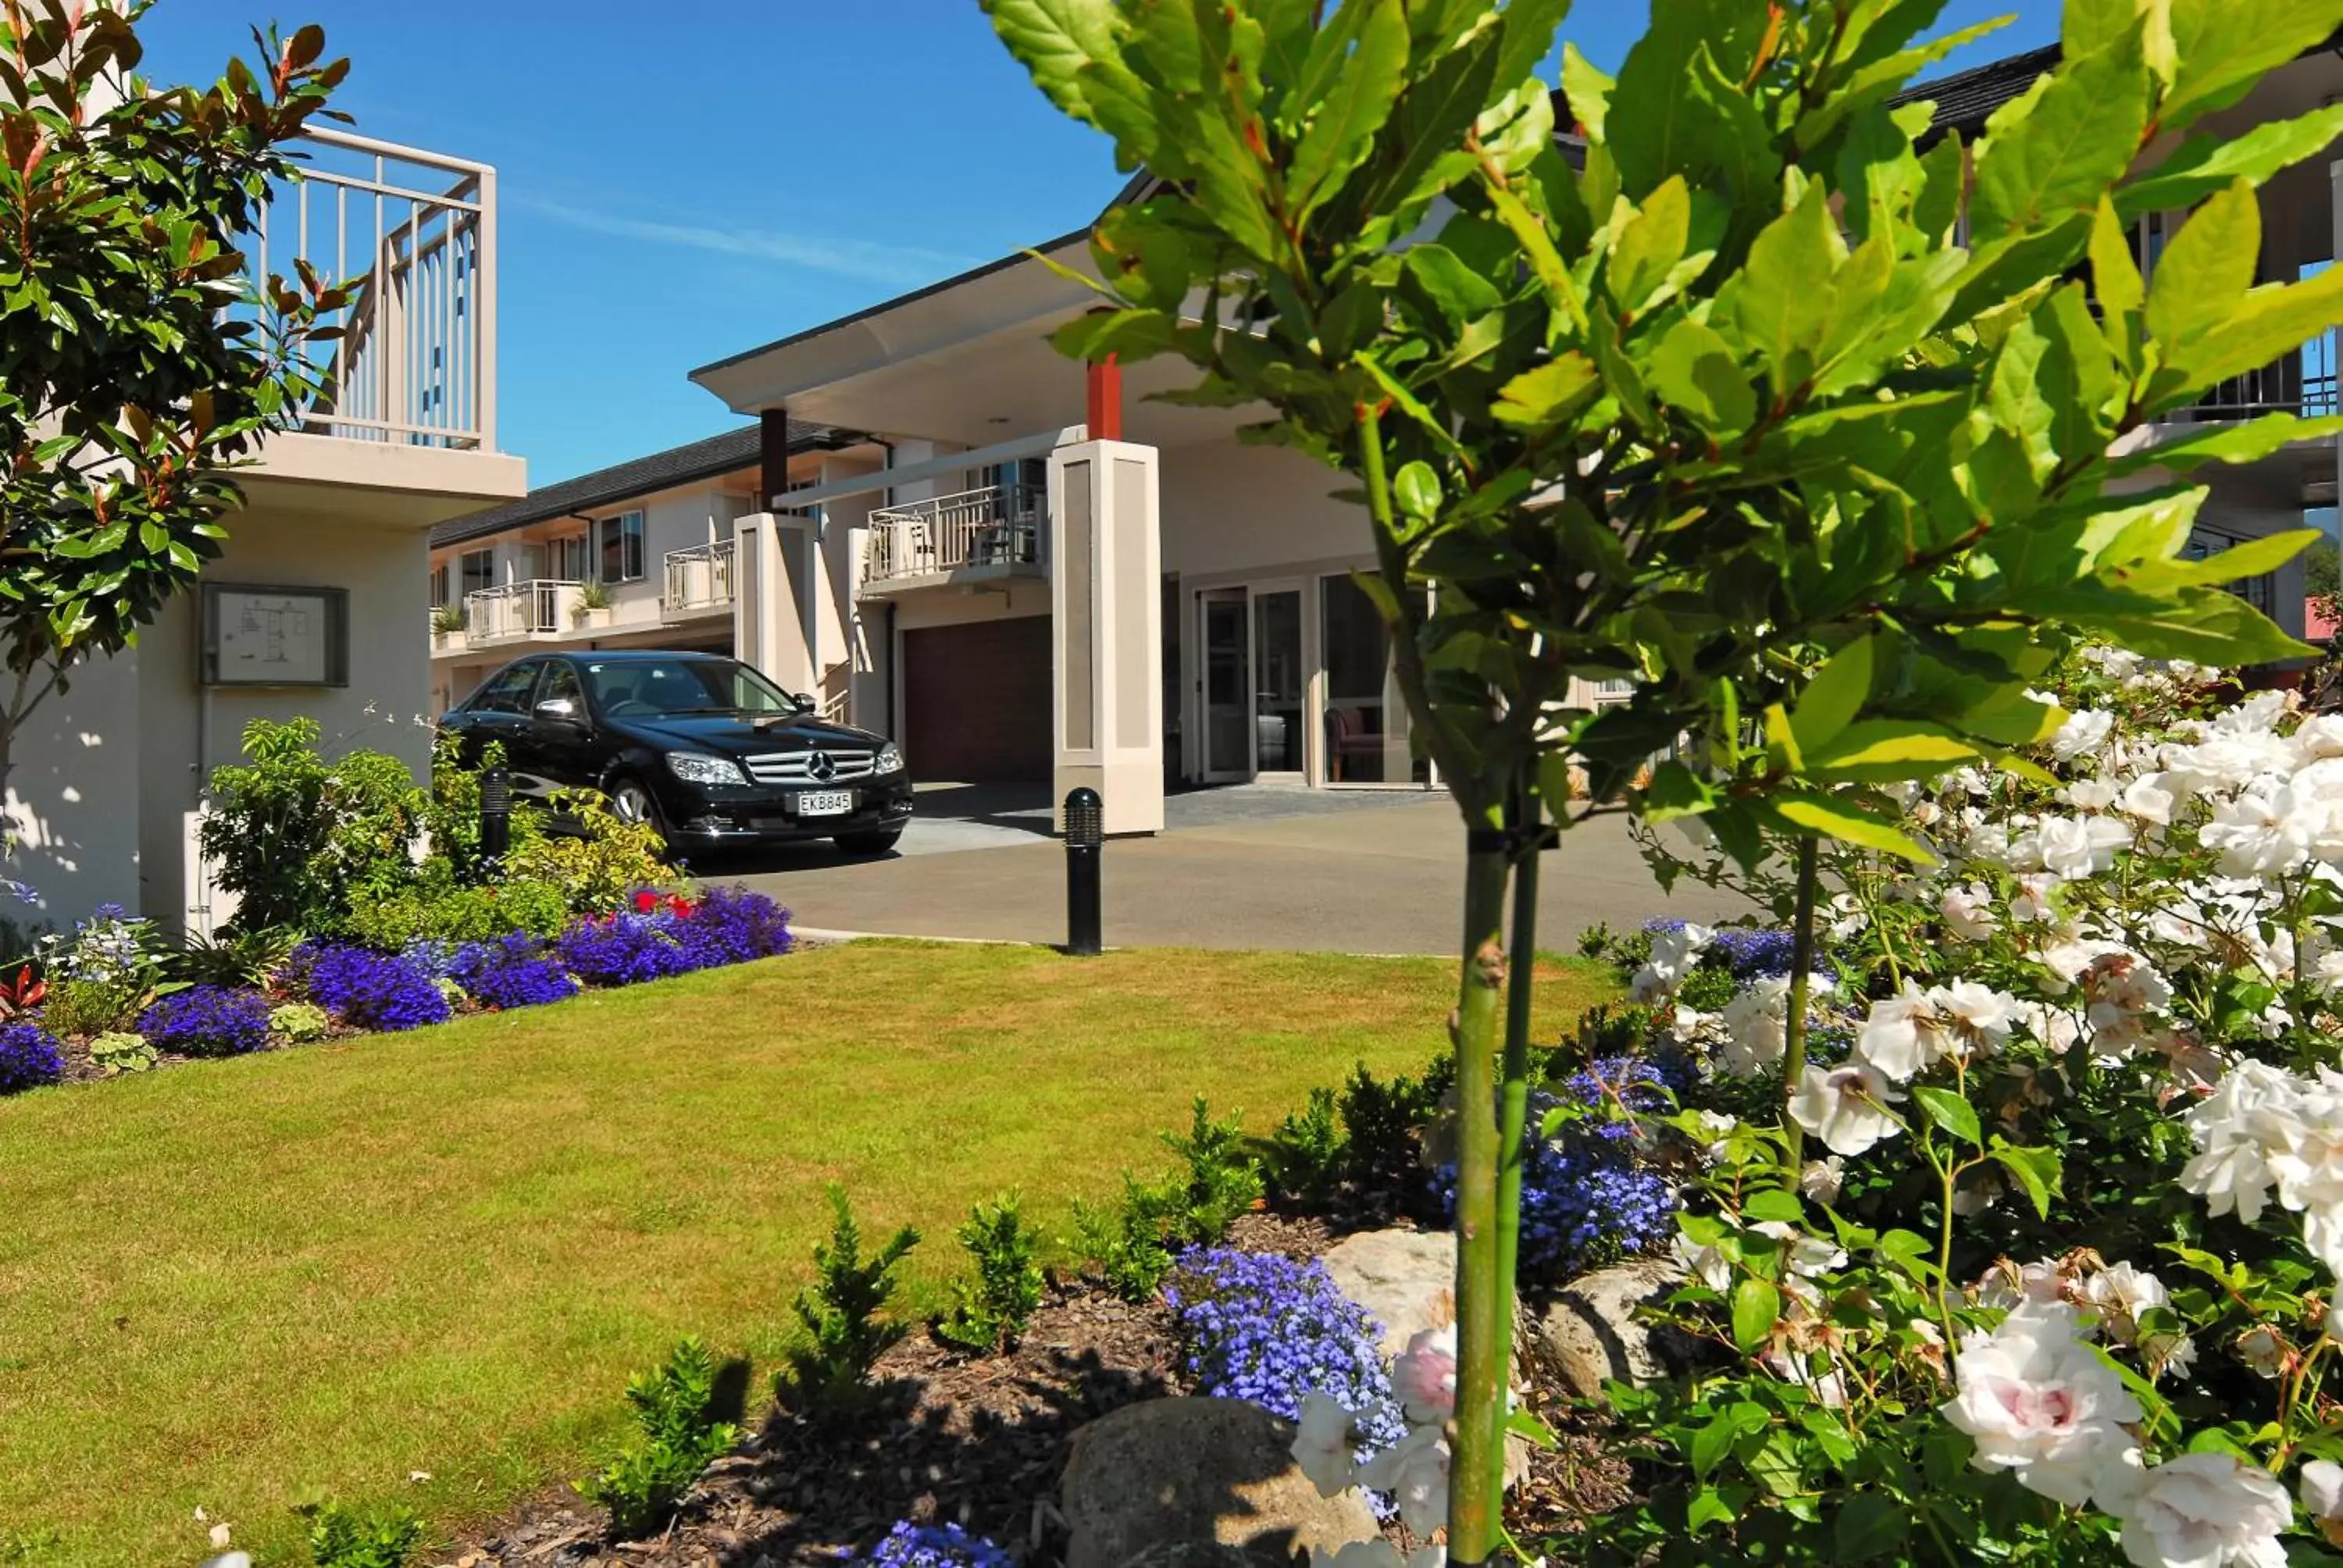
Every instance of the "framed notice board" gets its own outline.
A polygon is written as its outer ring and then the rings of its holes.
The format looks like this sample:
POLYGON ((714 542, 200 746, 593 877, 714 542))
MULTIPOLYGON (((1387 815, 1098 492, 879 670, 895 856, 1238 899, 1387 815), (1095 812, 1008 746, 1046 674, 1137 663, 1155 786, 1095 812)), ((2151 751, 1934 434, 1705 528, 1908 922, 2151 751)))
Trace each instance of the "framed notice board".
POLYGON ((337 588, 267 586, 206 582, 201 585, 203 683, 217 687, 346 687, 348 683, 348 590, 337 588))

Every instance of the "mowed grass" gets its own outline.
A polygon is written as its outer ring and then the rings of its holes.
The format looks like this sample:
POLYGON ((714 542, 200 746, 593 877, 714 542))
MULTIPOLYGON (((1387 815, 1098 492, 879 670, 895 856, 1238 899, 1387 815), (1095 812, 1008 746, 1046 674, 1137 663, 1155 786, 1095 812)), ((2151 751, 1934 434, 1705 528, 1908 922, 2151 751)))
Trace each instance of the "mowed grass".
MULTIPOLYGON (((843 1181, 870 1231, 909 1221, 929 1237, 916 1258, 930 1291, 958 1264, 950 1231, 971 1202, 1013 1187, 1054 1232, 1074 1197, 1110 1197, 1122 1167, 1160 1168, 1156 1131, 1182 1121, 1197 1091, 1259 1131, 1360 1060, 1380 1073, 1415 1070, 1440 1046, 1453 968, 1441 961, 1149 950, 1078 960, 1031 949, 891 943, 847 946, 419 1031, 37 1092, 0 1104, 0 1556, 69 1568, 157 1568, 206 1554, 199 1506, 268 1563, 301 1562, 290 1507, 307 1494, 407 1501, 443 1532, 498 1512, 522 1492, 576 1476, 623 1429, 622 1382, 688 1332, 759 1361, 758 1389, 827 1221, 821 1184, 843 1181)), ((1537 1028, 1551 1039, 1607 985, 1591 966, 1544 962, 1537 1028)))

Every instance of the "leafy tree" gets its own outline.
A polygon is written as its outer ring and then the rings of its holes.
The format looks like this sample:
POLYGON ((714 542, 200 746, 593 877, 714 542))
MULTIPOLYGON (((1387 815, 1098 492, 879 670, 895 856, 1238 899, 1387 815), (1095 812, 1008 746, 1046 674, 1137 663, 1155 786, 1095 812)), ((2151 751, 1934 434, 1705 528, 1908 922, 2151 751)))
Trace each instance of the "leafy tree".
POLYGON ((1111 136, 1122 164, 1157 176, 1147 196, 1102 218, 1091 242, 1106 307, 1059 333, 1070 356, 1185 358, 1199 374, 1173 400, 1260 410, 1244 438, 1293 447, 1348 477, 1371 524, 1379 568, 1363 581, 1389 624, 1414 735, 1437 763, 1468 825, 1459 1009, 1459 1372, 1450 1551, 1469 1564, 1494 1551, 1527 1045, 1527 963, 1508 967, 1503 919, 1526 957, 1545 815, 1567 827, 1566 759, 1584 766, 1597 809, 1630 802, 1651 819, 1697 816, 1745 864, 1785 849, 1810 915, 1817 837, 1922 856, 1865 791, 2042 739, 2063 716, 2026 691, 2069 635, 2106 636, 2149 656, 2249 663, 2300 650, 2220 583, 2269 569, 2306 542, 2288 533, 2197 563, 2179 556, 2206 491, 2172 477, 2343 426, 2279 415, 2142 444, 2127 438, 2336 322, 2343 272, 2256 288, 2257 184, 2335 139, 2343 106, 2229 138, 2189 130, 2343 22, 2338 0, 2267 0, 2244 27, 2222 0, 2075 0, 2066 15, 2064 63, 1966 147, 1895 95, 1972 33, 1915 43, 1938 7, 1912 0, 1662 0, 1614 81, 1567 49, 1561 81, 1583 137, 1583 166, 1555 145, 1556 97, 1533 74, 1552 50, 1564 0, 985 0, 1000 36, 1059 108, 1111 136), (2127 234, 2139 214, 2196 207, 2146 278, 2127 234), (1630 679, 1633 700, 1593 714, 1566 705, 1573 678, 1630 679))
POLYGON ((239 499, 230 474, 266 431, 287 427, 316 383, 300 350, 333 332, 317 324, 346 297, 308 273, 254 288, 237 243, 252 228, 270 182, 289 177, 296 165, 285 147, 320 113, 348 62, 320 63, 325 35, 316 27, 256 37, 266 56, 256 68, 236 59, 210 88, 156 87, 133 74, 141 55, 135 27, 153 0, 108 6, 56 0, 8 0, 0 8, 0 787, 5 786, 15 733, 80 661, 121 650, 221 548, 223 517, 239 499))

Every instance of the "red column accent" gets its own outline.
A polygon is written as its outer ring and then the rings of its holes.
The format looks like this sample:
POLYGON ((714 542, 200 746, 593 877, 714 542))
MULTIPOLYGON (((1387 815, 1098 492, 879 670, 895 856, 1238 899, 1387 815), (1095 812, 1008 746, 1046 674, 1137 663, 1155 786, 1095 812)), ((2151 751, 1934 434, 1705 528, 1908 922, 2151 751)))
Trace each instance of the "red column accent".
POLYGON ((1087 366, 1086 422, 1091 440, 1121 440, 1122 437, 1122 404, 1121 370, 1117 357, 1111 353, 1101 361, 1091 362, 1087 366))

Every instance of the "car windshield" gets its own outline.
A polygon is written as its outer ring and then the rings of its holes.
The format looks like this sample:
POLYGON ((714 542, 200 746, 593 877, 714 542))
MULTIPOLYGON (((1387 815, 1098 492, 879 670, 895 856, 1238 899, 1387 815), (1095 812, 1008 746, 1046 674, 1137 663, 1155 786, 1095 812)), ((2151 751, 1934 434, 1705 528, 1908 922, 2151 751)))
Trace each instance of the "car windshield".
POLYGON ((597 707, 608 718, 716 713, 789 714, 799 711, 794 701, 759 672, 737 661, 718 659, 651 658, 583 662, 583 674, 597 707))

